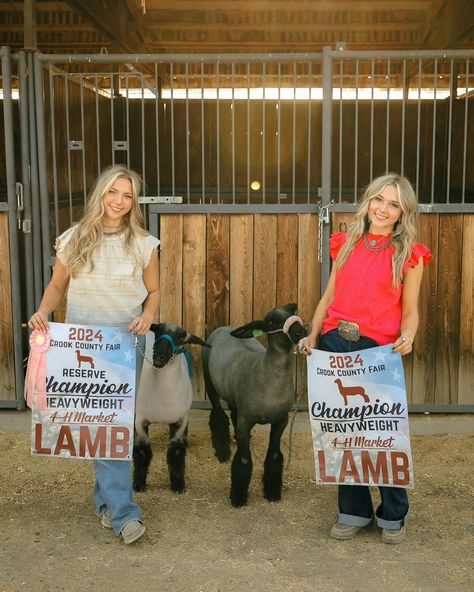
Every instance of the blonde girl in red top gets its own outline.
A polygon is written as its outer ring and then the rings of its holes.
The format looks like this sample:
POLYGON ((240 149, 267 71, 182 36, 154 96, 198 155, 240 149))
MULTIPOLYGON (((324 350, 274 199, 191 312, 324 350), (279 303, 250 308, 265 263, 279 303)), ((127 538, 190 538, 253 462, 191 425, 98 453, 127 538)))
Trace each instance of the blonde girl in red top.
MULTIPOLYGON (((313 347, 324 351, 349 352, 394 343, 393 351, 405 355, 411 352, 419 321, 418 300, 424 265, 431 259, 431 254, 425 246, 415 242, 417 201, 413 188, 407 179, 395 173, 389 173, 373 180, 365 191, 354 219, 347 233, 335 233, 330 240, 330 251, 334 264, 326 289, 314 313, 311 334, 299 344, 309 356, 313 347)), ((338 491, 339 511, 338 520, 331 530, 331 537, 342 540, 353 538, 360 529, 369 525, 374 517, 373 507, 369 488, 365 486, 340 485, 338 491)), ((375 513, 377 523, 382 529, 382 542, 396 544, 405 538, 409 505, 406 489, 380 486, 381 502, 375 513)))

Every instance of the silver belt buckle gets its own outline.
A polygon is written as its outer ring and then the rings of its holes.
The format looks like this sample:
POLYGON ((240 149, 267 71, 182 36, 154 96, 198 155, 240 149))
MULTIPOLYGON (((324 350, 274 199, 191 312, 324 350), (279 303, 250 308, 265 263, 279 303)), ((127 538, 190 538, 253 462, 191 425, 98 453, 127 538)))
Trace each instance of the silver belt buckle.
POLYGON ((360 338, 360 329, 358 324, 354 322, 345 321, 341 319, 338 323, 338 331, 339 335, 347 340, 357 342, 360 338))

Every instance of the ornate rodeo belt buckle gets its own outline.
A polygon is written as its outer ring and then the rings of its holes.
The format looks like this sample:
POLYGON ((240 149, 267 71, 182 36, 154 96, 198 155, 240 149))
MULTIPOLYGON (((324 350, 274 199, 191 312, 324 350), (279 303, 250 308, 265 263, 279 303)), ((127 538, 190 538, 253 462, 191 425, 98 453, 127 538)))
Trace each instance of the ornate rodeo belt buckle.
POLYGON ((340 336, 350 341, 357 342, 360 338, 360 329, 358 324, 354 322, 345 321, 341 319, 338 323, 338 332, 340 336))

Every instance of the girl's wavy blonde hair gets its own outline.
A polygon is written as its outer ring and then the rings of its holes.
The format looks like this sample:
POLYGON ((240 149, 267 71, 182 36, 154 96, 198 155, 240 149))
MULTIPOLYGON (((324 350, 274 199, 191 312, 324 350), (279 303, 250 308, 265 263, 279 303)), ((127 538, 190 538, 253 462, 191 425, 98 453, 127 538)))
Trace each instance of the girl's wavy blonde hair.
POLYGON ((360 202, 358 210, 353 221, 349 227, 346 241, 340 251, 336 260, 336 269, 340 269, 345 263, 361 236, 368 231, 370 224, 368 216, 368 210, 371 199, 381 193, 388 184, 396 188, 402 211, 400 218, 396 224, 392 236, 392 243, 395 249, 392 258, 392 267, 393 287, 397 286, 402 282, 403 276, 402 271, 405 263, 411 255, 412 247, 416 239, 417 198, 414 190, 409 180, 396 173, 388 173, 374 179, 366 188, 360 202))
POLYGON ((140 176, 135 172, 121 165, 113 165, 103 171, 97 179, 90 193, 85 212, 70 240, 65 247, 65 264, 70 277, 76 277, 79 271, 85 267, 92 271, 94 266, 92 256, 94 251, 100 243, 104 235, 102 221, 105 211, 103 199, 118 178, 125 178, 131 181, 133 199, 132 207, 123 219, 123 231, 125 235, 125 242, 126 250, 136 262, 135 270, 139 267, 140 260, 136 236, 141 235, 145 236, 149 234, 143 227, 144 219, 138 202, 138 198, 142 182, 140 176))

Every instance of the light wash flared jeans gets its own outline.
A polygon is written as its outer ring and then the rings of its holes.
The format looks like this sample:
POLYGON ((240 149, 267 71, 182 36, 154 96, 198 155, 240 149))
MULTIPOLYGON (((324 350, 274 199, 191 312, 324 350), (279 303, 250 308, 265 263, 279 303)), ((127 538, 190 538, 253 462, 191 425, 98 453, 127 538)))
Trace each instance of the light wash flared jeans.
MULTIPOLYGON (((133 501, 132 461, 104 460, 93 460, 96 479, 93 495, 96 513, 98 517, 108 510, 110 511, 112 524, 115 533, 119 535, 123 527, 129 522, 135 520, 142 521, 142 514, 140 506, 133 501)), ((143 362, 143 358, 137 348, 136 353, 137 357, 136 366, 136 393, 138 393, 138 388, 143 362)), ((143 352, 145 347, 145 337, 138 339, 143 352)))

